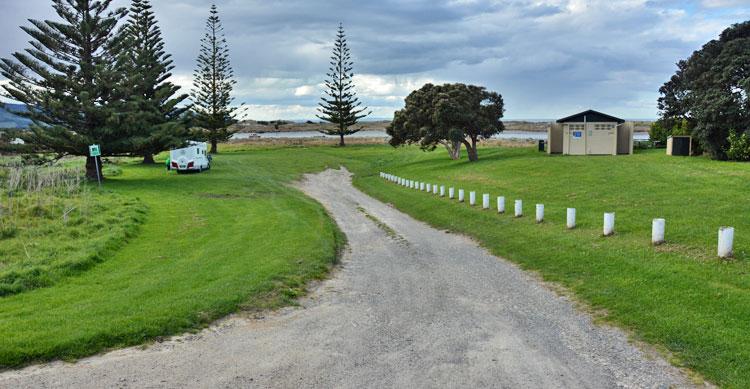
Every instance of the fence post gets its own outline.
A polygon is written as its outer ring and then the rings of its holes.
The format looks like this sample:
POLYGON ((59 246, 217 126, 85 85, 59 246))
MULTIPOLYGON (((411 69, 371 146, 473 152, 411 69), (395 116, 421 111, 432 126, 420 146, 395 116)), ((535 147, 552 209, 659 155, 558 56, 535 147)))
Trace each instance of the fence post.
POLYGON ((604 213, 603 224, 603 235, 605 236, 609 236, 614 234, 615 228, 614 230, 615 222, 615 213, 611 212, 613 213, 604 213))
POLYGON ((567 208, 566 227, 569 229, 574 229, 576 226, 576 209, 574 208, 567 208))
POLYGON ((665 219, 661 218, 656 218, 658 219, 653 219, 652 224, 652 244, 659 245, 665 242, 665 219))
POLYGON ((500 196, 498 197, 497 198, 497 207, 498 213, 505 213, 505 198, 504 196, 500 196))
POLYGON ((734 227, 720 227, 718 235, 718 256, 721 258, 729 258, 733 256, 733 249, 734 227))

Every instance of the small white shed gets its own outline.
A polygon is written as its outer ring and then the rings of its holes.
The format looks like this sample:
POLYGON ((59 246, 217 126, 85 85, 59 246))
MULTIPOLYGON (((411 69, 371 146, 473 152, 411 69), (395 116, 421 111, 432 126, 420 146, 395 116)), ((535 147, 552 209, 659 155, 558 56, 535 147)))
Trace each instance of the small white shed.
POLYGON ((551 125, 548 131, 548 153, 554 153, 574 155, 607 155, 632 154, 633 146, 633 123, 627 123, 622 119, 593 110, 588 110, 583 112, 560 119, 551 125))

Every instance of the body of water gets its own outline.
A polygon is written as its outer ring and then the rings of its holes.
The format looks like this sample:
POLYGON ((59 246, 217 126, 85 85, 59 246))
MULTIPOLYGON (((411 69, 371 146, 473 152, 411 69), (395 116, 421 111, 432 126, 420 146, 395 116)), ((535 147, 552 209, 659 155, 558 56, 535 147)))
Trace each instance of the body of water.
MULTIPOLYGON (((338 138, 338 136, 327 135, 316 131, 301 131, 297 132, 270 132, 256 134, 261 139, 283 139, 314 138, 338 138)), ((491 137, 494 139, 502 139, 541 140, 547 140, 547 132, 515 131, 506 131, 491 137)), ((388 136, 385 131, 368 130, 359 132, 349 137, 366 138, 387 138, 388 136)), ((637 132, 634 136, 635 141, 644 141, 649 139, 648 133, 637 132)), ((252 138, 249 133, 237 133, 233 135, 233 139, 239 140, 252 138)))

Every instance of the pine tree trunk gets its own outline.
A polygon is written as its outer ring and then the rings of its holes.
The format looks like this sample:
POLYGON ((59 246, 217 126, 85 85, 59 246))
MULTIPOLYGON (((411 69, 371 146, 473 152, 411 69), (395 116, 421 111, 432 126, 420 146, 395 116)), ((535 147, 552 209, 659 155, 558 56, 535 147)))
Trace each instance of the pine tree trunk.
POLYGON ((155 161, 152 153, 148 152, 144 154, 143 164, 155 164, 155 161))
POLYGON ((344 136, 343 134, 339 134, 340 136, 340 140, 339 145, 340 147, 344 147, 345 145, 344 136))
POLYGON ((217 147, 217 141, 215 140, 211 140, 211 143, 210 154, 215 154, 218 152, 217 147))
POLYGON ((87 157, 86 162, 86 179, 93 181, 98 181, 97 174, 97 161, 98 163, 99 176, 103 180, 104 178, 102 172, 102 165, 100 157, 87 157))

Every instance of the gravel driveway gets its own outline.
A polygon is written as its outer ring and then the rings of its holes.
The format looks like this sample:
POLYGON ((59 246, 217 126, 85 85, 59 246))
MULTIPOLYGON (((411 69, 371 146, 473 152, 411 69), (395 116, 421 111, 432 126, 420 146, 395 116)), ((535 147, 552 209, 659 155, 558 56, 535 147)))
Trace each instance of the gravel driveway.
POLYGON ((590 317, 574 308, 573 304, 512 264, 490 254, 468 238, 433 229, 352 188, 348 171, 341 169, 308 176, 298 186, 328 209, 348 238, 350 246, 339 269, 301 302, 302 308, 287 308, 259 319, 234 315, 195 335, 186 335, 142 349, 130 348, 84 359, 74 364, 58 362, 0 374, 0 387, 311 387, 326 388, 394 387, 613 388, 620 387, 651 388, 684 387, 689 385, 683 374, 658 357, 647 355, 629 343, 622 331, 593 325, 590 317))

